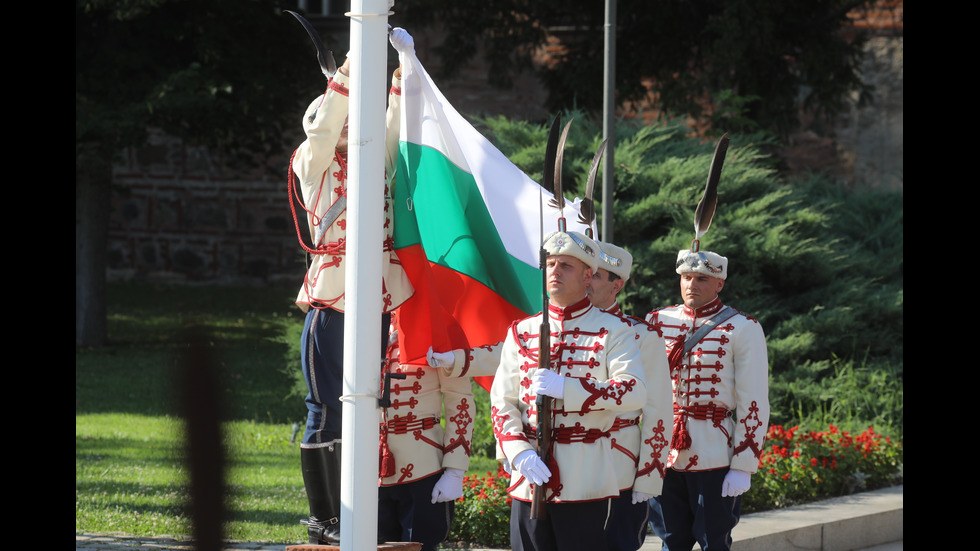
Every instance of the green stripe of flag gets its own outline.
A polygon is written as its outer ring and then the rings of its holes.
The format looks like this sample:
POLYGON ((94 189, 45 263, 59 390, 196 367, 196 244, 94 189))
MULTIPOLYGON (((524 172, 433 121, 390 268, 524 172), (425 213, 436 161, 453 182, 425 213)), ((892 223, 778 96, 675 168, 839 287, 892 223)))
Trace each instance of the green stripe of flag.
POLYGON ((423 246, 429 261, 467 276, 485 285, 517 308, 527 313, 539 311, 535 304, 540 303, 541 271, 513 257, 506 250, 472 175, 453 164, 441 153, 431 148, 408 142, 401 142, 394 197, 395 213, 394 246, 396 250, 419 244, 423 246))

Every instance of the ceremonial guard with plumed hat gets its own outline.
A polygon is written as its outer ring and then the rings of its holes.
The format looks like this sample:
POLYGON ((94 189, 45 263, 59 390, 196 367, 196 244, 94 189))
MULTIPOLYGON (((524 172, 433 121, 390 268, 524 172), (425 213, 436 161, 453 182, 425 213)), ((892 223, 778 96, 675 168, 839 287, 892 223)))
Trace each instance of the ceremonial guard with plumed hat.
POLYGON ((648 501, 661 493, 667 464, 672 426, 672 396, 663 336, 659 328, 649 325, 642 319, 624 314, 617 299, 618 294, 629 279, 632 265, 632 256, 628 251, 610 243, 597 242, 600 248, 598 267, 589 286, 589 298, 593 305, 622 318, 634 328, 640 347, 645 372, 647 399, 642 409, 620 413, 611 432, 611 444, 617 460, 616 472, 619 478, 620 496, 613 500, 611 516, 606 531, 610 551, 635 551, 641 547, 645 539, 648 514, 648 501))
MULTIPOLYGON (((611 243, 597 241, 599 248, 598 265, 588 286, 588 296, 594 306, 620 317, 634 328, 641 351, 645 372, 647 399, 642 409, 619 414, 611 432, 611 444, 617 460, 617 473, 620 484, 620 495, 612 500, 611 513, 606 528, 609 551, 635 551, 641 547, 645 539, 648 514, 648 501, 661 493, 671 437, 672 399, 663 335, 659 329, 649 325, 642 319, 623 313, 617 298, 630 277, 633 259, 628 251, 611 243)), ((592 237, 596 214, 593 197, 598 166, 605 147, 604 141, 594 156, 587 181, 579 221, 587 226, 586 235, 592 237)))
MULTIPOLYGON (((606 549, 605 529, 610 499, 619 496, 620 487, 610 438, 619 412, 641 410, 646 400, 645 374, 634 328, 624 320, 593 306, 587 298, 586 287, 597 267, 598 245, 584 234, 567 230, 561 217, 558 230, 543 239, 548 300, 543 314, 512 323, 504 340, 499 365, 491 389, 491 417, 500 457, 512 467, 509 495, 513 498, 511 518, 511 543, 513 549, 538 550, 606 549), (535 513, 533 498, 542 502, 535 513)), ((555 167, 555 207, 564 208, 560 182, 560 150, 555 167)), ((546 171, 552 167, 546 159, 546 171)))
POLYGON ((715 252, 701 251, 699 239, 709 228, 717 202, 717 185, 728 142, 727 134, 719 142, 704 195, 695 213, 695 237, 690 248, 678 251, 675 267, 679 276, 683 304, 660 309, 649 313, 645 321, 664 333, 674 397, 673 431, 663 493, 656 501, 662 516, 664 548, 673 551, 690 550, 697 541, 704 549, 729 549, 732 541, 731 530, 739 521, 741 496, 750 486, 751 474, 757 471, 769 417, 767 349, 764 332, 757 320, 722 303, 719 297, 729 273, 729 260, 715 252))

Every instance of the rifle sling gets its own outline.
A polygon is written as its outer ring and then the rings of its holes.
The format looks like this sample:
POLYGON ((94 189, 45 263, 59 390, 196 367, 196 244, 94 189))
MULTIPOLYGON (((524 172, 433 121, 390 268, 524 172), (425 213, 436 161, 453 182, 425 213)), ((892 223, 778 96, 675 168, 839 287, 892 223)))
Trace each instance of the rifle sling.
POLYGON ((729 306, 725 306, 718 314, 708 320, 695 332, 686 337, 683 352, 684 356, 687 356, 696 344, 709 332, 719 325, 738 313, 735 309, 729 306))

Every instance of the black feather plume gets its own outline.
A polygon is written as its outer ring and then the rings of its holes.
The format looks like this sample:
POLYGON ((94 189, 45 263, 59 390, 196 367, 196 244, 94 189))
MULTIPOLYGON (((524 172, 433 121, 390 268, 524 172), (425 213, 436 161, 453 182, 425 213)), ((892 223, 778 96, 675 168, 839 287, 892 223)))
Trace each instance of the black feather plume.
POLYGON ((718 197, 717 189, 729 144, 728 134, 726 132, 717 144, 710 168, 707 183, 702 197, 696 209, 694 221, 695 231, 695 239, 698 239, 708 231, 716 210, 718 197))

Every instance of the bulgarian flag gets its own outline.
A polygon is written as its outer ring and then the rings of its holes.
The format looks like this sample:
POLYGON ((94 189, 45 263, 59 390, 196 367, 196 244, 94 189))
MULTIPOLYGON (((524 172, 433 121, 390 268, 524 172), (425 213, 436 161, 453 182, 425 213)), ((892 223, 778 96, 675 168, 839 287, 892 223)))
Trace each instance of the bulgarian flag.
MULTIPOLYGON (((399 309, 399 323, 405 330, 404 341, 400 338, 401 361, 406 364, 424 364, 429 345, 439 352, 496 344, 503 340, 511 322, 542 311, 542 276, 539 266, 542 224, 540 204, 543 198, 543 230, 546 235, 557 229, 558 211, 547 204, 553 196, 524 174, 472 126, 450 105, 413 54, 402 54, 402 107, 398 164, 394 196, 394 248, 416 291, 399 309)), ((580 200, 566 202, 565 214, 569 230, 585 231, 577 221, 580 200)), ((477 378, 482 387, 489 389, 492 378, 477 378)))

